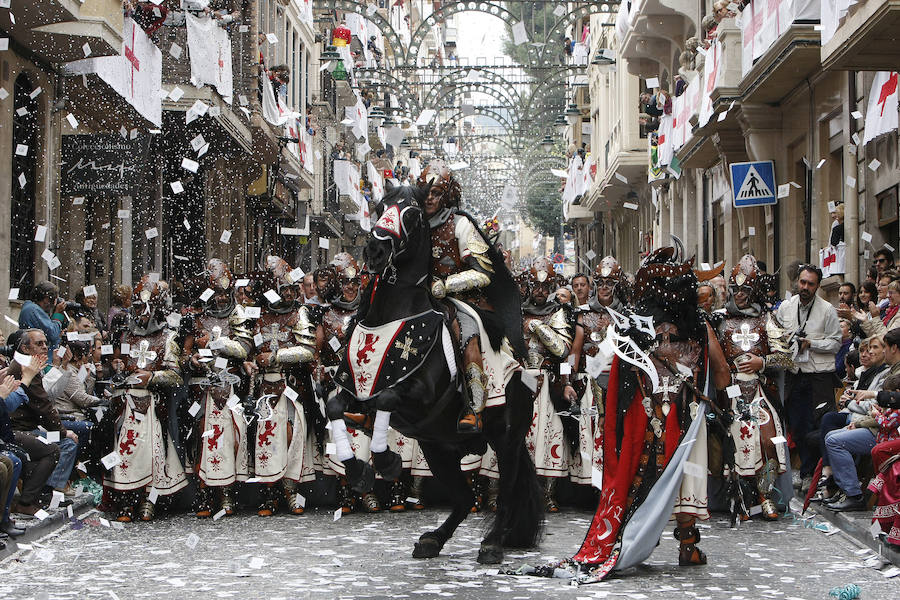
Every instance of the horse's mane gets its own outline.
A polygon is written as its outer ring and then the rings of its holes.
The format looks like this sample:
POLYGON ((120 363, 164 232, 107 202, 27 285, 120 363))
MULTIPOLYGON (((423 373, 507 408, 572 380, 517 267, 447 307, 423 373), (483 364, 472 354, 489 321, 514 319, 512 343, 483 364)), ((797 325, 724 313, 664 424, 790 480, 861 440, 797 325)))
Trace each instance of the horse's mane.
POLYGON ((387 190, 381 201, 376 205, 375 210, 377 217, 380 217, 386 208, 394 204, 403 205, 410 205, 423 208, 430 189, 430 185, 423 186, 409 185, 389 185, 387 190))

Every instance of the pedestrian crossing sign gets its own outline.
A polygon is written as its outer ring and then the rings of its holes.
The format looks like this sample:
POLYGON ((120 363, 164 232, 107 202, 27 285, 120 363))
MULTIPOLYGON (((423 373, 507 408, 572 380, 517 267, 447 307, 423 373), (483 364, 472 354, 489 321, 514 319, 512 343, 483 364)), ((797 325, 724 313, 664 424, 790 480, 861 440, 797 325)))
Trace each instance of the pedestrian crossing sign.
POLYGON ((777 187, 775 183, 774 166, 774 161, 754 161, 750 162, 730 163, 731 184, 733 193, 733 205, 737 207, 758 206, 762 205, 777 204, 776 193, 777 187))

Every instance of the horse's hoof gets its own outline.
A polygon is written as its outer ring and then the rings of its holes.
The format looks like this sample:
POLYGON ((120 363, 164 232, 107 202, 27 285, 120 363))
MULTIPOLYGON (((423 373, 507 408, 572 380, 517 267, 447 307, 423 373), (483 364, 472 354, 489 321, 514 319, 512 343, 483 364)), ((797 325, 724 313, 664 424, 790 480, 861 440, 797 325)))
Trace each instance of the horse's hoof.
POLYGON ((502 546, 498 545, 484 545, 483 543, 479 550, 477 561, 480 564, 498 564, 502 563, 504 554, 502 546))
POLYGON ((387 481, 396 481, 402 475, 402 460, 399 455, 389 450, 382 451, 384 452, 373 453, 373 461, 375 468, 382 476, 387 481))
POLYGON ((412 557, 421 559, 426 558, 434 558, 439 556, 442 546, 439 539, 434 534, 426 533, 421 536, 415 544, 412 557))
POLYGON ((344 463, 346 476, 353 491, 361 495, 369 492, 373 489, 375 481, 375 472, 371 466, 355 457, 342 462, 344 463))

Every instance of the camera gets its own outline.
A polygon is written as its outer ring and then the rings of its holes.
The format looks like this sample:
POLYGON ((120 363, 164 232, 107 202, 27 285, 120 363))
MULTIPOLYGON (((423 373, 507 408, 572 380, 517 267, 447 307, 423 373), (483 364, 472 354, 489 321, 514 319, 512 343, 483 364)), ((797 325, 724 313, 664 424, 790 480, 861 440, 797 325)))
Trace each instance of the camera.
POLYGON ((0 345, 0 355, 5 356, 11 360, 16 350, 15 346, 8 344, 0 345))

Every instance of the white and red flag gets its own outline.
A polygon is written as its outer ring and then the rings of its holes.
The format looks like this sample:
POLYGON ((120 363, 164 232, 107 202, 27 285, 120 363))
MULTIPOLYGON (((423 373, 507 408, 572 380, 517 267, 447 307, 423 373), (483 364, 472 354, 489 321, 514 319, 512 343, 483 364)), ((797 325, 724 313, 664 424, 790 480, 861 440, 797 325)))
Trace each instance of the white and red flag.
POLYGON ((227 103, 231 104, 233 91, 232 52, 231 41, 226 31, 217 25, 213 19, 207 17, 200 19, 186 12, 186 18, 188 38, 188 46, 192 77, 197 84, 207 84, 213 86, 227 103))
POLYGON ((67 70, 74 74, 95 74, 134 107, 139 114, 157 127, 161 126, 162 111, 160 98, 162 63, 162 54, 142 29, 131 20, 126 18, 123 27, 123 46, 121 55, 91 58, 68 63, 67 70))
POLYGON ((865 117, 865 127, 864 144, 882 135, 898 129, 898 72, 877 71, 870 91, 867 111, 865 117))

